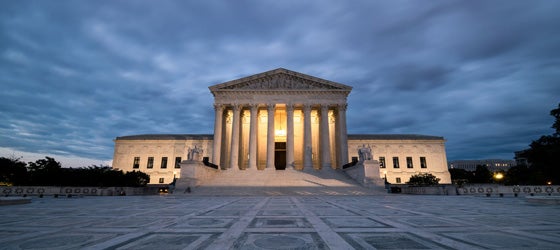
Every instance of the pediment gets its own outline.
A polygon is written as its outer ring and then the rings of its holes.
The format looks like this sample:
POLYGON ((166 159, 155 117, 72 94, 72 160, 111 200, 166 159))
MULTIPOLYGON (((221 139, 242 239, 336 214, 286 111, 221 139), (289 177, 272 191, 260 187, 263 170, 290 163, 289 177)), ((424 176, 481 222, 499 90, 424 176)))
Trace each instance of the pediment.
POLYGON ((254 90, 258 91, 275 90, 339 90, 350 91, 352 87, 342 84, 307 75, 281 68, 273 70, 246 77, 216 85, 211 86, 209 87, 212 92, 217 91, 233 91, 237 90, 242 91, 249 91, 254 90))

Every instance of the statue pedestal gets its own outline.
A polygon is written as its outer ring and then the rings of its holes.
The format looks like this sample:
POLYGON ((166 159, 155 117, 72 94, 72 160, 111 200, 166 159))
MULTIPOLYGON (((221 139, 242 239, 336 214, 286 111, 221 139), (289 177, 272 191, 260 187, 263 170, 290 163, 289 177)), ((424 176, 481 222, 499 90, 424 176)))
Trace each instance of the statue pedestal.
POLYGON ((360 184, 365 187, 374 187, 376 188, 385 186, 385 181, 380 177, 379 162, 375 160, 367 160, 359 162, 354 166, 343 170, 345 173, 355 180, 360 184))
POLYGON ((378 161, 376 160, 367 160, 363 162, 364 170, 364 182, 365 186, 375 186, 379 187, 380 186, 384 187, 385 186, 385 182, 380 176, 380 165, 378 161))
POLYGON ((215 174, 221 172, 217 169, 205 166, 201 161, 188 160, 180 163, 181 171, 180 178, 176 180, 175 189, 174 193, 186 193, 187 189, 191 190, 206 181, 213 178, 215 174))

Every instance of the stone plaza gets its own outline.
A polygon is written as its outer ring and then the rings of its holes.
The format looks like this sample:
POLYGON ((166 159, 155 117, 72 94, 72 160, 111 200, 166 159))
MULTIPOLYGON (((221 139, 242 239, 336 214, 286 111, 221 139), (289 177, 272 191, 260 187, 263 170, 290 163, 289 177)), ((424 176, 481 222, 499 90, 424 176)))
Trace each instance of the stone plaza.
POLYGON ((329 196, 321 195, 279 196, 196 196, 182 195, 93 197, 73 198, 33 197, 31 204, 0 206, 0 249, 345 249, 560 249, 560 205, 532 204, 525 197, 443 196, 428 196, 385 194, 381 195, 349 195, 329 196))

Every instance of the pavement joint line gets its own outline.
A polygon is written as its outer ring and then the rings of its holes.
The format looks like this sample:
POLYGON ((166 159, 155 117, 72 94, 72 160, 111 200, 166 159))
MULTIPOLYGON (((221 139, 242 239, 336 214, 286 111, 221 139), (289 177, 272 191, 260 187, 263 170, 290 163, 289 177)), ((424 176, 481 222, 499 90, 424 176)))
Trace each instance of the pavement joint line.
POLYGON ((503 231, 514 235, 515 235, 534 238, 540 240, 546 241, 552 243, 556 243, 556 244, 560 243, 560 238, 553 238, 536 234, 529 232, 522 231, 510 229, 511 230, 507 230, 503 231))
POLYGON ((251 208, 235 223, 228 229, 217 238, 212 244, 207 247, 207 249, 230 249, 236 241, 241 235, 258 213, 265 205, 270 199, 270 197, 263 197, 263 199, 251 208))
MULTIPOLYGON (((167 227, 182 220, 195 216, 197 213, 191 213, 184 216, 179 217, 174 220, 159 226, 144 228, 140 227, 129 232, 121 236, 116 237, 110 240, 84 248, 90 250, 105 249, 116 245, 121 244, 134 238, 140 237, 140 236, 155 232, 159 230, 167 227)), ((218 204, 207 208, 201 211, 198 214, 202 214, 215 209, 233 203, 243 198, 239 198, 229 201, 221 202, 218 204)))
POLYGON ((385 224, 402 230, 402 231, 417 235, 426 240, 435 242, 436 243, 447 247, 451 247, 457 249, 484 249, 468 244, 462 243, 462 242, 443 237, 437 234, 427 231, 423 229, 416 228, 405 224, 383 218, 377 215, 372 214, 369 212, 364 212, 360 209, 355 208, 337 203, 337 202, 325 200, 326 203, 332 204, 343 209, 362 215, 380 222, 385 224))
POLYGON ((330 249, 354 249, 350 244, 346 242, 343 238, 317 216, 306 208, 298 199, 294 197, 290 197, 293 203, 296 205, 315 229, 319 235, 327 245, 330 249))

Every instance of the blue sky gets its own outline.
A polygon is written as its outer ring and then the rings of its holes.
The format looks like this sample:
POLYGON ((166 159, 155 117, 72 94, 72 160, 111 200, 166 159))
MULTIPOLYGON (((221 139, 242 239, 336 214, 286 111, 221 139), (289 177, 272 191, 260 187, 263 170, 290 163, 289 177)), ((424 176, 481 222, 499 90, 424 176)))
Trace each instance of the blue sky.
POLYGON ((77 167, 111 161, 113 150, 113 140, 116 136, 150 133, 212 133, 213 122, 212 96, 207 86, 281 67, 352 86, 347 117, 349 133, 407 133, 445 136, 449 160, 462 159, 513 158, 513 151, 522 149, 541 135, 552 133, 552 118, 548 113, 560 103, 560 1, 276 1, 0 1, 0 156, 38 156, 25 160, 33 161, 46 155, 65 160, 63 165, 77 167))

